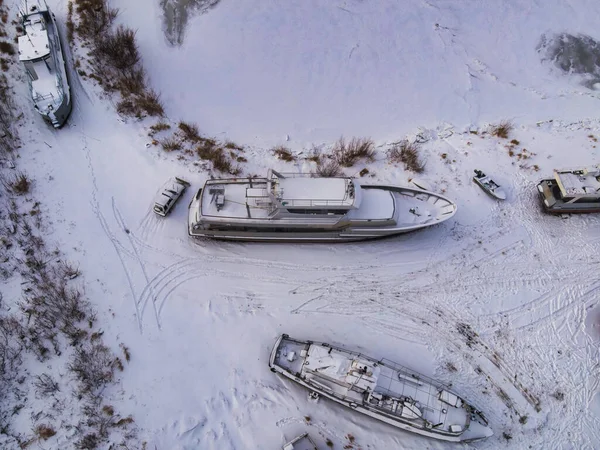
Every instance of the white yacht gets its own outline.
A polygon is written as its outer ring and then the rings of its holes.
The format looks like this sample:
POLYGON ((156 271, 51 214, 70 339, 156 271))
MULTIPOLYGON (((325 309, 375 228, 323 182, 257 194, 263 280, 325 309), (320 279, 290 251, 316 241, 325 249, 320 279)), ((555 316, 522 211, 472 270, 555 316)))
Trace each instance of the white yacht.
POLYGON ((313 174, 285 173, 269 170, 266 178, 237 178, 208 180, 191 201, 189 208, 189 234, 194 237, 207 237, 232 240, 337 241, 354 241, 388 236, 416 230, 440 223, 452 217, 457 209, 455 203, 440 195, 420 189, 407 187, 361 184, 358 179, 349 177, 323 178, 313 174))
POLYGON ((56 128, 60 128, 66 121, 71 111, 71 97, 59 32, 54 15, 48 8, 46 4, 35 2, 23 14, 23 20, 22 24, 25 34, 18 37, 19 58, 23 63, 27 72, 31 95, 33 100, 35 109, 56 128))
POLYGON ((595 166, 587 168, 582 168, 558 170, 554 170, 554 178, 541 180, 537 186, 544 208, 547 212, 556 214, 579 213, 589 213, 600 212, 600 164, 595 166))
POLYGON ((466 403, 463 399, 435 381, 386 359, 379 360, 324 343, 296 340, 283 333, 277 341, 270 355, 269 365, 272 371, 280 374, 309 389, 309 399, 316 401, 323 396, 354 410, 405 430, 429 437, 451 442, 465 442, 487 438, 493 434, 483 413, 466 403))

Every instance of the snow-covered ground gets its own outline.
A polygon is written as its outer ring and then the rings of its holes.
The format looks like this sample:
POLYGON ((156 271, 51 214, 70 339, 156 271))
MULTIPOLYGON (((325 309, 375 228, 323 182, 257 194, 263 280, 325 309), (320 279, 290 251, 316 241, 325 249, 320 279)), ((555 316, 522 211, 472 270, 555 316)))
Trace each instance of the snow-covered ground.
MULTIPOLYGON (((86 293, 98 311, 108 345, 127 344, 132 358, 120 381, 118 411, 134 417, 150 449, 271 449, 307 430, 324 450, 327 438, 338 448, 373 449, 454 447, 396 430, 325 401, 309 403, 304 390, 272 374, 267 367, 268 354, 278 334, 329 342, 388 358, 452 384, 455 391, 486 412, 496 436, 466 448, 600 448, 600 351, 600 216, 551 217, 541 212, 534 182, 557 168, 600 163, 599 94, 541 61, 535 49, 542 34, 556 32, 597 34, 600 3, 584 0, 539 2, 325 1, 224 0, 206 14, 190 18, 182 47, 171 47, 164 38, 158 1, 118 0, 119 21, 136 28, 141 51, 153 86, 162 92, 171 120, 197 121, 204 133, 247 144, 245 173, 265 173, 268 167, 309 171, 310 163, 289 164, 276 160, 266 148, 286 141, 298 152, 310 143, 330 143, 341 135, 371 136, 380 146, 419 132, 429 140, 421 148, 427 171, 418 177, 459 204, 459 211, 451 221, 424 231, 381 241, 334 245, 247 244, 189 240, 186 228, 186 205, 209 174, 150 145, 144 123, 123 121, 89 81, 73 80, 74 113, 63 130, 50 130, 29 106, 24 75, 16 86, 23 111, 19 164, 33 176, 52 238, 80 268, 86 280, 86 293), (171 175, 185 176, 193 185, 166 220, 150 211, 156 189, 171 175), (475 168, 483 169, 508 189, 508 201, 494 202, 470 180, 475 168), (508 118, 514 121, 512 157, 506 141, 483 133, 488 123, 508 118), (524 148, 531 158, 517 160, 524 148)), ((387 163, 382 151, 369 168, 374 181, 406 184, 412 174, 387 163)), ((49 1, 60 22, 66 18, 65 1, 49 1)), ((364 165, 347 170, 356 174, 364 165)))

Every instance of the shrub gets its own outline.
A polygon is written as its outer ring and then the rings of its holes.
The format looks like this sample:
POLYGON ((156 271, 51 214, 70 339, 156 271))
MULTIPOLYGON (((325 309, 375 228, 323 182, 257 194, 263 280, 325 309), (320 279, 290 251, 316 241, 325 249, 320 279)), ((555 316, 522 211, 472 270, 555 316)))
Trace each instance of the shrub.
POLYGON ((22 195, 26 194, 30 192, 31 185, 31 181, 27 174, 19 172, 8 178, 8 180, 3 181, 5 188, 12 193, 18 195, 22 195))
POLYGON ((275 156, 279 159, 288 162, 292 162, 296 160, 296 158, 291 152, 289 148, 280 145, 280 146, 275 147, 271 150, 275 156))
POLYGON ((129 70, 122 74, 117 80, 114 86, 120 93, 124 97, 126 97, 134 95, 139 96, 143 95, 146 89, 145 71, 140 66, 129 70))
POLYGON ((177 139, 173 137, 169 137, 161 141, 161 145, 163 149, 164 150, 168 152, 169 152, 182 149, 181 143, 177 139))
POLYGON ((162 104, 160 99, 160 95, 154 90, 151 89, 146 91, 143 95, 137 97, 136 102, 137 107, 142 110, 148 115, 153 116, 164 117, 164 108, 162 104))
POLYGON ((14 55, 15 53, 15 51, 13 46, 11 43, 2 41, 1 43, 0 41, 0 52, 10 55, 14 55))
POLYGON ((58 384, 49 374, 43 374, 36 377, 36 379, 33 384, 34 384, 36 394, 40 397, 46 397, 60 390, 58 384))
POLYGON ((139 63, 140 59, 139 51, 135 39, 135 33, 132 29, 119 25, 114 33, 106 32, 96 42, 95 48, 97 57, 102 61, 122 73, 133 68, 139 63))
POLYGON ((81 440, 76 443, 76 448, 82 450, 93 450, 97 448, 101 441, 99 437, 94 433, 90 433, 85 435, 81 440))
POLYGON ((500 138, 507 139, 514 127, 510 121, 503 121, 498 124, 491 126, 490 131, 492 135, 500 138))
POLYGON ((370 161, 374 160, 374 144, 372 140, 367 138, 352 138, 348 144, 346 144, 345 140, 342 136, 334 145, 332 152, 333 157, 334 157, 340 166, 347 167, 351 167, 360 159, 366 158, 370 161))
POLYGON ((166 131, 172 127, 168 124, 164 122, 159 122, 149 127, 151 131, 150 135, 152 136, 157 133, 162 131, 166 131))
POLYGON ((47 425, 41 424, 37 426, 35 430, 35 434, 40 438, 46 440, 55 435, 56 435, 56 432, 51 426, 47 425))
POLYGON ((517 139, 513 139, 510 141, 510 145, 511 144, 516 146, 520 144, 520 143, 517 139))
POLYGON ((83 38, 92 39, 96 37, 110 28, 118 14, 118 9, 110 8, 106 0, 75 0, 76 6, 76 11, 80 19, 77 31, 83 38))
POLYGON ((127 116, 135 116, 138 110, 133 100, 127 98, 122 100, 117 103, 117 112, 122 115, 127 116))
POLYGON ((330 157, 322 156, 318 159, 315 173, 321 177, 336 177, 341 175, 341 170, 340 165, 338 161, 330 157))
POLYGON ((80 389, 81 393, 94 393, 112 381, 114 376, 112 365, 113 359, 109 349, 105 345, 95 342, 93 343, 80 346, 74 349, 74 354, 68 366, 68 368, 76 377, 80 384, 80 389))
POLYGON ((199 142, 200 138, 198 126, 195 124, 182 121, 178 123, 178 127, 182 134, 184 139, 188 140, 192 142, 199 142))
POLYGON ((229 140, 225 142, 224 147, 224 148, 234 150, 243 151, 243 147, 229 140))
POLYGON ((422 173, 424 170, 424 166, 421 161, 419 155, 419 145, 416 143, 410 143, 407 139, 393 145, 388 152, 389 159, 394 163, 403 163, 406 169, 418 173, 422 173))

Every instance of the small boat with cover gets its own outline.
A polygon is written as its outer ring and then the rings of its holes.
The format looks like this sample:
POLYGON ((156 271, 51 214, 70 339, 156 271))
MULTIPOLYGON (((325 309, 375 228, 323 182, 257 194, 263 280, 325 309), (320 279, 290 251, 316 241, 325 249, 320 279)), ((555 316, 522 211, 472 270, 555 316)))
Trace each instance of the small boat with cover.
POLYGON ((506 200, 506 194, 504 190, 501 186, 480 170, 475 169, 475 175, 472 180, 481 187, 486 193, 495 198, 501 200, 506 200))

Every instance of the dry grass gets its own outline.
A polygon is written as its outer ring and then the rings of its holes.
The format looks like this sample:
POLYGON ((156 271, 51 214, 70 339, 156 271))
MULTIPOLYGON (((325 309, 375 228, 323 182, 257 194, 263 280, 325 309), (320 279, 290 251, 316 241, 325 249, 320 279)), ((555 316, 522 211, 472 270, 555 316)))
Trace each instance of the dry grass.
POLYGON ((130 96, 142 96, 146 90, 146 81, 144 68, 136 67, 128 70, 118 77, 116 81, 112 87, 120 92, 123 98, 126 98, 130 96))
POLYGON ((143 95, 136 97, 136 106, 142 111, 149 116, 153 116, 164 117, 164 108, 160 99, 160 95, 155 91, 149 88, 143 95))
POLYGON ((171 127, 168 123, 162 122, 157 122, 157 123, 151 126, 150 127, 151 132, 149 133, 151 137, 152 136, 157 133, 163 131, 169 130, 171 127))
POLYGON ((224 173, 228 173, 236 176, 240 171, 238 168, 234 168, 232 162, 228 157, 223 148, 218 144, 216 140, 208 138, 201 138, 201 144, 196 148, 196 152, 201 159, 211 162, 215 170, 224 173))
POLYGON ((46 440, 55 435, 56 435, 56 432, 51 426, 43 424, 39 424, 36 428, 35 430, 35 434, 41 439, 46 440))
POLYGON ((193 142, 197 142, 201 140, 198 127, 196 124, 182 121, 178 123, 178 128, 184 139, 193 142))
POLYGON ((243 151, 244 147, 240 145, 235 143, 235 142, 227 140, 224 144, 223 148, 227 149, 241 151, 243 151))
POLYGON ((494 136, 504 139, 508 138, 514 127, 510 121, 505 120, 496 125, 492 125, 490 128, 490 133, 494 136))
POLYGON ((85 39, 93 40, 99 35, 103 33, 109 29, 118 15, 118 9, 110 8, 106 0, 75 0, 76 7, 75 9, 80 19, 76 30, 79 35, 85 39))
POLYGON ((119 72, 123 73, 136 67, 140 61, 140 57, 135 37, 135 33, 132 29, 119 25, 114 33, 104 33, 96 40, 95 49, 95 56, 104 64, 106 64, 115 69, 119 72))
POLYGON ((351 167, 361 159, 366 159, 370 161, 374 161, 374 144, 372 140, 367 138, 352 138, 347 144, 343 136, 334 145, 332 151, 332 155, 340 166, 347 167, 351 167))
POLYGON ((3 181, 5 188, 10 192, 16 195, 22 195, 26 194, 30 192, 31 184, 31 180, 28 175, 22 172, 18 172, 11 177, 3 181))
POLYGON ((1 43, 0 41, 0 52, 6 54, 11 55, 15 55, 15 51, 14 47, 11 43, 2 41, 1 43))
POLYGON ((164 150, 168 152, 179 150, 182 148, 181 144, 178 139, 177 139, 173 137, 168 137, 160 142, 161 145, 163 149, 164 150))
POLYGON ((393 145, 388 152, 388 157, 392 163, 403 163, 406 169, 416 173, 420 173, 424 172, 424 164, 421 162, 419 154, 419 144, 415 143, 410 143, 407 139, 393 145))
POLYGON ((278 159, 288 162, 292 162, 296 161, 296 157, 292 154, 290 149, 284 146, 280 145, 273 148, 271 151, 278 159))
POLYGON ((336 159, 326 156, 321 156, 317 162, 317 164, 315 173, 321 177, 336 177, 341 175, 342 173, 340 165, 336 159))

